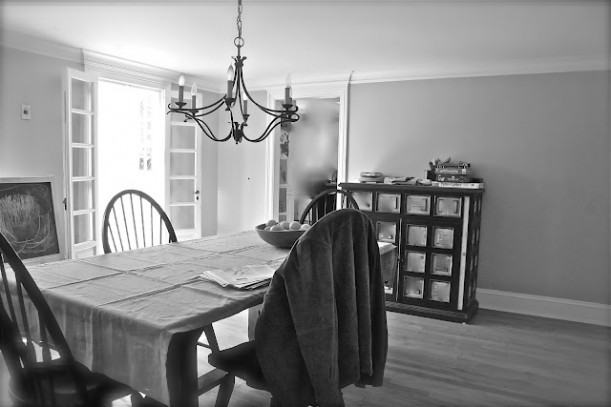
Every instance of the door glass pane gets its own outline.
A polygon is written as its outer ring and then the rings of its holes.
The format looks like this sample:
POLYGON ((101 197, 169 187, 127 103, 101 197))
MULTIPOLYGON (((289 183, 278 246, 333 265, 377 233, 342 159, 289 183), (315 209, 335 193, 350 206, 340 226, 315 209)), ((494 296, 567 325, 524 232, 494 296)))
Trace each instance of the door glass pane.
POLYGON ((93 217, 91 213, 74 216, 74 244, 82 243, 85 242, 94 240, 93 233, 93 217))
POLYGON ((434 227, 434 233, 433 246, 438 248, 442 248, 451 249, 453 246, 454 232, 454 228, 438 227, 434 227))
POLYGON ((362 192, 356 191, 358 192, 352 192, 352 196, 356 202, 359 207, 360 211, 371 211, 372 209, 372 193, 370 192, 362 192))
POLYGON ((195 206, 188 205, 190 206, 177 206, 171 207, 171 217, 172 223, 175 229, 189 229, 194 228, 195 220, 195 206))
POLYGON ((432 272, 433 274, 450 276, 452 271, 452 255, 436 253, 432 254, 432 272))
POLYGON ((399 213, 400 211, 400 194, 378 194, 378 212, 399 213))
POLYGON ((412 225, 408 225, 408 236, 407 241, 408 245, 418 246, 422 246, 422 247, 426 246, 427 242, 427 227, 425 226, 412 225))
POLYGON ((195 154, 193 153, 172 152, 170 162, 170 176, 195 175, 195 154))
POLYGON ((450 302, 450 289, 451 285, 449 282, 432 280, 431 287, 430 299, 435 301, 446 302, 450 302))
POLYGON ((189 202, 195 202, 195 191, 194 184, 195 186, 195 181, 191 179, 185 180, 170 180, 170 203, 182 202, 180 203, 189 202))
MULTIPOLYGON (((286 209, 287 218, 298 218, 301 214, 293 212, 297 202, 309 200, 324 190, 336 188, 337 180, 338 160, 339 124, 339 98, 305 98, 299 100, 299 114, 309 119, 282 125, 278 128, 274 148, 277 153, 274 164, 274 172, 278 175, 274 187, 278 194, 284 183, 290 186, 284 202, 274 202, 274 210, 280 214, 279 205, 282 204, 286 209)), ((245 132, 251 137, 256 137, 257 133, 255 128, 246 127, 245 132)))
POLYGON ((94 203, 93 200, 93 181, 84 181, 80 182, 73 182, 73 194, 72 209, 76 211, 80 210, 93 208, 94 203))
POLYGON ((171 132, 172 132, 171 137, 170 147, 173 149, 195 149, 195 128, 191 126, 173 125, 171 132))
POLYGON ((72 143, 79 143, 92 144, 92 139, 91 137, 92 133, 92 129, 91 125, 92 123, 91 116, 77 113, 72 113, 72 143))
POLYGON ((423 298, 424 284, 424 279, 410 276, 405 276, 404 279, 404 294, 403 292, 404 297, 417 298, 423 298))
POLYGON ((425 273, 426 257, 426 253, 422 252, 408 251, 406 253, 407 262, 406 263, 406 270, 412 272, 425 273))
POLYGON ((89 82, 85 82, 75 78, 71 78, 72 90, 72 108, 86 110, 91 110, 92 104, 91 100, 92 90, 93 84, 89 82))
POLYGON ((93 175, 93 153, 91 148, 72 148, 73 161, 73 165, 72 174, 74 177, 91 176, 93 175))
POLYGON ((428 215, 430 212, 430 196, 408 195, 406 199, 406 211, 408 214, 423 215, 428 215))
POLYGON ((437 197, 436 200, 435 211, 435 215, 439 216, 452 217, 460 217, 461 211, 461 198, 453 197, 437 197))
POLYGON ((390 242, 395 242, 396 238, 396 222, 377 222, 377 238, 379 241, 390 242))

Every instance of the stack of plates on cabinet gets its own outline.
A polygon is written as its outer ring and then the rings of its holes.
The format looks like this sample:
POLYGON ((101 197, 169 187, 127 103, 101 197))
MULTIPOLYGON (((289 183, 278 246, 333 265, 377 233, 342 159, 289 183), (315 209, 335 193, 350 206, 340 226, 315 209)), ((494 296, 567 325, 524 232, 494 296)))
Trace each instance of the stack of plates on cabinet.
POLYGON ((380 172, 360 172, 359 182, 381 183, 385 182, 384 181, 384 175, 380 172))

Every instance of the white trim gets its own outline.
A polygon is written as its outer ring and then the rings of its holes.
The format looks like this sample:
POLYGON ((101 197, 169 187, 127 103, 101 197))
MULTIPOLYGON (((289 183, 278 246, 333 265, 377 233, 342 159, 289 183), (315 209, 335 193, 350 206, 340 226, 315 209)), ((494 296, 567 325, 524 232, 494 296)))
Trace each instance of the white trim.
MULTIPOLYGON (((121 58, 89 50, 83 49, 83 64, 87 72, 95 72, 103 77, 116 80, 163 88, 169 83, 176 83, 181 73, 179 72, 121 58)), ((190 76, 185 75, 187 83, 197 82, 198 89, 217 93, 217 85, 203 78, 190 76)))
POLYGON ((477 297, 481 308, 507 312, 551 318, 611 327, 611 305, 551 297, 533 295, 477 288, 477 297))
POLYGON ((62 44, 4 29, 0 41, 3 47, 9 48, 41 55, 61 60, 72 63, 83 64, 82 50, 62 44))
POLYGON ((556 73, 569 72, 596 71, 603 71, 611 69, 610 61, 602 56, 589 56, 578 58, 562 58, 521 60, 474 64, 462 66, 453 65, 429 67, 416 70, 368 72, 354 73, 350 84, 357 84, 417 80, 478 77, 519 75, 526 74, 556 73))
POLYGON ((468 238, 470 206, 470 197, 465 195, 464 199, 462 233, 461 241, 460 264, 458 293, 457 310, 463 310, 465 274, 466 274, 467 260, 468 238))
MULTIPOLYGON (((499 76, 529 74, 591 71, 602 71, 611 69, 608 57, 601 55, 590 56, 504 61, 488 63, 474 63, 466 65, 439 65, 408 70, 368 72, 354 72, 349 82, 355 84, 450 78, 499 76)), ((146 81, 162 81, 175 82, 181 73, 167 69, 160 68, 88 50, 83 50, 66 45, 8 30, 3 30, 1 41, 2 46, 80 64, 85 64, 90 67, 85 70, 94 69, 104 70, 106 74, 112 73, 130 81, 137 77, 146 81)), ((345 81, 345 75, 318 75, 317 76, 303 77, 296 81, 305 86, 327 84, 332 87, 334 83, 345 81)), ((199 89, 219 94, 224 94, 224 81, 214 81, 204 78, 185 75, 187 84, 197 81, 199 89)), ((278 82, 267 77, 249 82, 248 87, 251 92, 277 86, 278 82)))

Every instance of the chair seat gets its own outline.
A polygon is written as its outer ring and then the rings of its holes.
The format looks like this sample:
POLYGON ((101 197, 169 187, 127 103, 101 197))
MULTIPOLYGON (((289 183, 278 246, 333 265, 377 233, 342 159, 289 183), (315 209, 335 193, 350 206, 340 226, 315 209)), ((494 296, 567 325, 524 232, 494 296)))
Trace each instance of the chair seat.
MULTIPOLYGON (((60 359, 56 359, 46 363, 40 363, 24 368, 25 372, 38 383, 44 399, 59 406, 80 406, 85 404, 75 404, 75 400, 81 400, 70 366, 60 359)), ((84 385, 89 401, 88 406, 103 406, 105 402, 109 403, 112 399, 132 393, 131 389, 100 374, 94 373, 81 364, 74 362, 74 368, 79 379, 84 385)), ((12 380, 10 386, 11 395, 16 407, 39 406, 40 402, 36 394, 33 394, 31 387, 26 384, 12 380)))
POLYGON ((256 354, 255 341, 249 341, 228 349, 211 353, 208 357, 209 364, 224 371, 230 372, 236 376, 246 381, 247 385, 253 388, 261 390, 267 390, 267 384, 264 377, 256 354))

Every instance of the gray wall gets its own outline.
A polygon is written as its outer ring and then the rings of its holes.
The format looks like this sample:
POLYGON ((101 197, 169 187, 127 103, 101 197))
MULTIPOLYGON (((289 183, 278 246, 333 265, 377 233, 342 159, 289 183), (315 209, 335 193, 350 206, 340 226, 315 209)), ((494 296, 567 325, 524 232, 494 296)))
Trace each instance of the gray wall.
POLYGON ((486 181, 481 235, 479 287, 505 291, 610 304, 610 176, 609 71, 410 81, 354 85, 350 87, 349 117, 348 178, 356 181, 361 170, 381 171, 386 174, 421 176, 430 159, 448 157, 471 162, 477 174, 486 181))
MULTIPOLYGON (((235 141, 231 140, 218 145, 218 233, 223 234, 232 232, 252 229, 258 224, 265 223, 265 172, 266 142, 252 143, 245 140, 236 145, 235 141)), ((249 106, 250 117, 245 132, 249 138, 257 138, 266 126, 266 115, 255 107, 252 101, 249 106)), ((230 130, 227 112, 221 109, 218 124, 219 131, 218 136, 226 136, 230 130)), ((267 93, 263 91, 257 91, 250 94, 259 104, 266 105, 267 101, 267 93)))
MULTIPOLYGON (((350 89, 348 139, 348 179, 354 181, 362 170, 378 170, 388 174, 421 176, 431 158, 448 156, 472 162, 476 171, 487 182, 482 230, 479 288, 483 288, 609 304, 610 288, 610 178, 609 71, 410 81, 352 85, 350 89)), ((2 48, 0 67, 0 176, 28 176, 53 175, 63 189, 63 164, 61 110, 61 76, 67 62, 17 50, 2 48), (21 121, 20 104, 32 105, 32 121, 21 121)), ((265 220, 265 143, 217 144, 204 139, 203 144, 203 233, 209 234, 248 229, 265 220)), ((249 120, 251 133, 261 128, 266 119, 255 114, 249 120)), ((227 130, 225 115, 219 114, 217 125, 223 132, 227 130)), ((255 99, 266 101, 266 92, 256 92, 255 99)), ((54 198, 60 203, 64 190, 54 198)), ((63 242, 64 229, 59 227, 60 238, 63 242)), ((74 68, 83 69, 79 64, 67 64, 74 68)), ((59 221, 63 227, 63 212, 59 221)))
MULTIPOLYGON (((62 76, 66 66, 82 70, 82 65, 68 63, 64 61, 35 54, 2 47, 0 53, 0 177, 27 176, 54 176, 58 190, 52 191, 58 208, 63 208, 62 202, 64 195, 62 113, 62 76), (31 120, 21 120, 21 104, 31 104, 31 120)), ((65 240, 64 211, 57 214, 58 237, 61 245, 65 240)))

